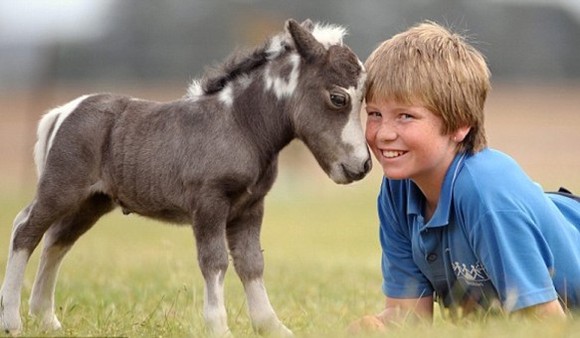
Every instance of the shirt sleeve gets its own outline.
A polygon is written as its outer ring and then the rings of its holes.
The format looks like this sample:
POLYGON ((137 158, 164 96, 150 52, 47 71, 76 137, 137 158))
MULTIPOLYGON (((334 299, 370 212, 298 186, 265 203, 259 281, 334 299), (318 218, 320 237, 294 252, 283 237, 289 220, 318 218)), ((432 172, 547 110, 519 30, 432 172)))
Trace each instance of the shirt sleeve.
POLYGON ((549 246, 540 230, 535 224, 531 216, 519 210, 504 210, 506 211, 487 212, 476 222, 469 237, 476 254, 481 260, 490 278, 500 297, 504 308, 509 312, 557 299, 557 294, 552 281, 551 276, 554 260, 549 246))
POLYGON ((413 261, 411 235, 409 227, 406 224, 405 212, 396 213, 396 209, 405 209, 400 206, 396 207, 390 197, 388 182, 384 180, 378 200, 378 211, 380 223, 380 241, 382 249, 382 259, 383 291, 386 296, 394 298, 419 298, 433 295, 433 289, 428 281, 413 261))

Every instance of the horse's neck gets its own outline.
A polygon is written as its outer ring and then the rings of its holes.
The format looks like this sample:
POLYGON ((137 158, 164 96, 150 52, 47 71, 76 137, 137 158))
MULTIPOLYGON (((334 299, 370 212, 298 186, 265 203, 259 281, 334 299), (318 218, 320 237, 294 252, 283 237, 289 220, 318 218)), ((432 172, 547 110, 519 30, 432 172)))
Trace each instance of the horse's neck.
POLYGON ((234 109, 234 115, 236 120, 245 133, 247 137, 254 145, 259 152, 263 160, 267 161, 275 159, 278 153, 295 137, 289 115, 288 100, 279 101, 273 93, 261 90, 258 93, 249 89, 236 98, 234 105, 241 108, 234 109))

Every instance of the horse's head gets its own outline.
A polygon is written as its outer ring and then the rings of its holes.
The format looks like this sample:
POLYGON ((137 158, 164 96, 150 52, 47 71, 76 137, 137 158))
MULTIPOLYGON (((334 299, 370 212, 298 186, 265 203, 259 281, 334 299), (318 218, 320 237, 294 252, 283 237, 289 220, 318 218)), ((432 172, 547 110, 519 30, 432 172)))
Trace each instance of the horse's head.
MULTIPOLYGON (((295 89, 291 99, 291 117, 297 137, 303 141, 314 155, 320 165, 330 178, 337 183, 344 184, 361 179, 370 171, 372 164, 361 124, 360 111, 363 98, 366 73, 363 65, 350 48, 342 44, 342 38, 346 30, 342 27, 314 25, 308 20, 300 24, 293 20, 289 20, 286 25, 286 29, 296 50, 294 62, 295 89)), ((294 79, 290 73, 290 82, 294 79)))

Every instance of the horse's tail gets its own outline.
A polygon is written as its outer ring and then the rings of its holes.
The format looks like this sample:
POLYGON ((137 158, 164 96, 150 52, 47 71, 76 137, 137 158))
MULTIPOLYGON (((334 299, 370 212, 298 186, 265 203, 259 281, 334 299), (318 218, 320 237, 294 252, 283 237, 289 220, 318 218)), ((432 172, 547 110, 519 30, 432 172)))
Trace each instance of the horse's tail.
POLYGON ((34 149, 34 159, 37 170, 37 177, 40 178, 44 170, 45 163, 56 134, 62 123, 77 107, 80 103, 88 97, 88 95, 84 95, 62 106, 52 109, 42 117, 39 123, 37 131, 37 140, 34 149))

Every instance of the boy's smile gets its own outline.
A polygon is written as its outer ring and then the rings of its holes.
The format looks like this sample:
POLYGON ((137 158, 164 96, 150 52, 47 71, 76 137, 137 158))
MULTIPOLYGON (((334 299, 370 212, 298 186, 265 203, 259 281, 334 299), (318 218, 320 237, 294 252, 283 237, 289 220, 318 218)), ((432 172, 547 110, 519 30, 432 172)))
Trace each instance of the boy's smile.
POLYGON ((397 158, 406 154, 406 151, 390 150, 382 150, 382 154, 385 158, 390 159, 392 159, 397 158))

